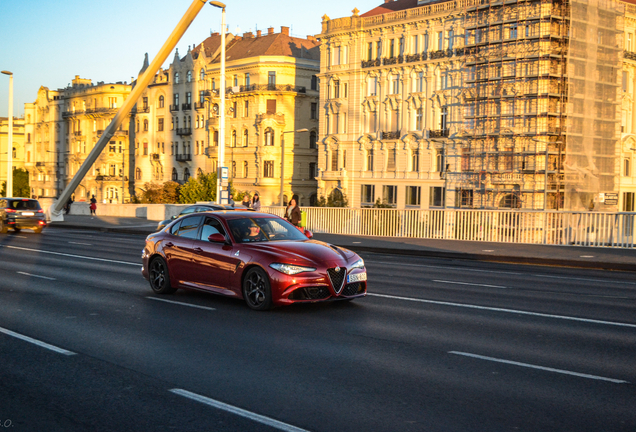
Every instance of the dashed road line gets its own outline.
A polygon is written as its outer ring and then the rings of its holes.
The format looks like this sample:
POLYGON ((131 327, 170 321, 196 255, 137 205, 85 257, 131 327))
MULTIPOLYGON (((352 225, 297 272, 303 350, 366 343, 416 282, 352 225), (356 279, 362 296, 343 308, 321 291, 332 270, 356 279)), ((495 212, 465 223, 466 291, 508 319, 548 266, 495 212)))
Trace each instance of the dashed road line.
POLYGON ((61 354, 66 355, 75 355, 76 353, 60 348, 27 336, 20 334, 4 328, 0 327, 0 332, 5 334, 22 340, 61 354))

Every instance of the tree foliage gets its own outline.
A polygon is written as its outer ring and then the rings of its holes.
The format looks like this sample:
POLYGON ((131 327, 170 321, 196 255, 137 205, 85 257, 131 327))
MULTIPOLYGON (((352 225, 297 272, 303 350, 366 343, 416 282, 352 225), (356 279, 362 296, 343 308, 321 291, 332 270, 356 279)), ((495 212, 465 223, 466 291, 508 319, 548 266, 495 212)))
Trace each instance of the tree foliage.
POLYGON ((138 199, 140 203, 149 204, 173 204, 178 202, 179 192, 180 186, 178 182, 170 181, 162 184, 148 183, 144 184, 144 189, 141 195, 138 199))
MULTIPOLYGON (((28 171, 21 168, 13 169, 13 197, 31 197, 29 182, 29 178, 28 171)), ((0 191, 0 196, 6 196, 6 181, 2 183, 2 187, 0 191)))
POLYGON ((189 203, 194 203, 198 201, 215 201, 216 197, 216 192, 217 178, 216 173, 202 173, 198 175, 197 179, 190 178, 187 183, 180 188, 179 202, 184 204, 189 203))
POLYGON ((316 207, 348 207, 349 205, 346 195, 339 190, 335 189, 326 199, 322 194, 318 199, 316 203, 316 207))

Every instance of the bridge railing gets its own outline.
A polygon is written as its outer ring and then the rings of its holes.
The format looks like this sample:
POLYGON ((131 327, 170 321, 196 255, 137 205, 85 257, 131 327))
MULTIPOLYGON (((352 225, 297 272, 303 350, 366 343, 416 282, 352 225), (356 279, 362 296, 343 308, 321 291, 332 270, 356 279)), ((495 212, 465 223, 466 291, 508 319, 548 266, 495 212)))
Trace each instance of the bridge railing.
MULTIPOLYGON (((634 229, 636 213, 625 213, 542 211, 441 209, 429 210, 353 208, 302 207, 307 214, 307 228, 313 232, 352 235, 400 237, 532 244, 635 248, 634 229)), ((284 208, 276 206, 262 207, 262 211, 283 216, 284 208)))

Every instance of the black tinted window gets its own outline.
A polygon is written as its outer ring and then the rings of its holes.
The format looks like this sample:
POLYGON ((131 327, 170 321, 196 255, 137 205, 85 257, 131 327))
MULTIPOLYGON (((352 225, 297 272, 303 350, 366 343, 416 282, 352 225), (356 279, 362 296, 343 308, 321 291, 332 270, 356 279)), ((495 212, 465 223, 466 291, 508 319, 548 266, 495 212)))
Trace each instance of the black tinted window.
POLYGON ((17 210, 39 210, 40 208, 39 202, 36 200, 15 200, 9 202, 9 207, 10 207, 17 210))
POLYGON ((194 206, 193 207, 189 207, 181 211, 179 215, 180 216, 193 213, 198 208, 194 206))
POLYGON ((198 239, 202 240, 207 241, 210 235, 218 233, 225 235, 225 231, 221 223, 217 219, 211 218, 206 218, 201 230, 201 233, 198 239))
POLYGON ((174 235, 178 235, 178 231, 180 227, 182 221, 178 221, 178 222, 171 226, 170 230, 170 234, 174 235))
POLYGON ((198 228, 202 221, 202 216, 192 216, 194 217, 189 217, 182 220, 177 235, 181 237, 196 239, 197 237, 198 228))

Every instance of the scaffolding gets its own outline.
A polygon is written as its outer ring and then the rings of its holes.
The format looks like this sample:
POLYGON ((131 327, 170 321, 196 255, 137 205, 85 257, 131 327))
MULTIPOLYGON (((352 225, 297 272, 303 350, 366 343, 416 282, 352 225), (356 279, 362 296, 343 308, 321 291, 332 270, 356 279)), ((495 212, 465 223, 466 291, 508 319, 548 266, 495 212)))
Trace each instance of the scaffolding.
POLYGON ((622 15, 615 0, 477 0, 468 3, 465 12, 465 62, 463 70, 463 127, 458 133, 460 145, 456 146, 456 160, 447 174, 447 188, 455 194, 455 207, 547 209, 578 209, 582 203, 589 205, 588 197, 616 191, 617 153, 619 125, 618 70, 621 64, 622 15), (599 180, 592 181, 586 169, 599 180))

